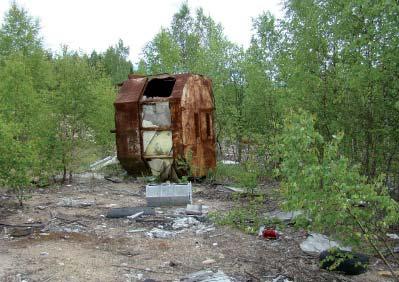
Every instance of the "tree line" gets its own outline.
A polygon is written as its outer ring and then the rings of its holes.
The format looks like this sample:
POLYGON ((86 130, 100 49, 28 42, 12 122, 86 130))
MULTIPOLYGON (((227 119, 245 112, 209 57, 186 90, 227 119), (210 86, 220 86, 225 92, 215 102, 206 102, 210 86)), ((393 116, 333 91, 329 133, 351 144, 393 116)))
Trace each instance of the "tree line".
POLYGON ((89 55, 63 47, 57 54, 44 49, 37 20, 29 16, 28 12, 14 3, 6 14, 0 32, 0 177, 4 186, 21 187, 28 185, 34 179, 43 179, 61 172, 64 179, 80 166, 85 150, 95 147, 103 155, 114 148, 114 137, 108 130, 114 127, 112 103, 115 97, 115 85, 125 79, 130 72, 146 74, 192 72, 211 76, 216 104, 216 128, 218 141, 222 153, 231 147, 240 163, 255 157, 266 173, 270 173, 282 162, 272 154, 283 131, 284 120, 291 112, 306 111, 313 116, 315 129, 326 142, 332 142, 337 135, 343 135, 337 153, 348 158, 351 164, 359 164, 361 174, 366 176, 370 182, 381 175, 385 174, 385 183, 399 191, 399 5, 394 0, 373 1, 288 0, 283 2, 285 13, 283 19, 277 19, 266 11, 253 19, 253 30, 249 47, 245 48, 230 41, 226 36, 221 25, 217 23, 200 8, 192 11, 188 5, 183 3, 173 17, 169 26, 161 29, 146 46, 135 67, 128 59, 129 49, 120 41, 101 53, 94 51, 89 55))
POLYGON ((128 48, 120 41, 102 53, 93 52, 90 56, 70 49, 64 45, 59 52, 53 53, 43 47, 38 20, 31 17, 26 10, 13 2, 6 13, 0 31, 0 186, 13 188, 18 192, 33 184, 43 185, 56 175, 62 175, 62 182, 71 177, 72 173, 80 168, 88 149, 99 157, 113 151, 114 138, 108 131, 114 127, 113 110, 113 103, 115 96, 115 84, 123 80, 132 69, 132 65, 128 58, 128 48))
POLYGON ((169 27, 161 30, 147 45, 137 70, 144 73, 175 72, 191 71, 212 77, 216 104, 218 140, 224 144, 234 144, 238 161, 243 161, 243 151, 247 151, 247 143, 266 159, 266 167, 276 167, 276 161, 271 161, 273 147, 281 134, 285 116, 302 109, 313 115, 315 120, 315 128, 328 143, 337 135, 343 133, 338 153, 348 158, 352 164, 360 164, 360 171, 371 181, 384 173, 386 184, 399 193, 399 6, 397 2, 388 0, 374 2, 370 1, 288 0, 283 2, 285 16, 278 20, 266 11, 253 20, 253 30, 250 46, 245 49, 229 41, 223 32, 223 28, 198 8, 193 14, 185 3, 175 15, 169 27))

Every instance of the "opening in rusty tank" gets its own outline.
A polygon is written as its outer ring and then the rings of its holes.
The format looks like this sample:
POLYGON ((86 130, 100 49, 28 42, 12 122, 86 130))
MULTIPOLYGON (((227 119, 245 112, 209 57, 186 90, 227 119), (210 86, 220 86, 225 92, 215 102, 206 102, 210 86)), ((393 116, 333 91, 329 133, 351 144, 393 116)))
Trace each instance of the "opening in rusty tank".
POLYGON ((145 89, 145 91, 143 95, 147 98, 164 97, 170 97, 172 93, 173 88, 175 84, 176 79, 172 77, 169 77, 165 78, 154 78, 149 81, 145 89))

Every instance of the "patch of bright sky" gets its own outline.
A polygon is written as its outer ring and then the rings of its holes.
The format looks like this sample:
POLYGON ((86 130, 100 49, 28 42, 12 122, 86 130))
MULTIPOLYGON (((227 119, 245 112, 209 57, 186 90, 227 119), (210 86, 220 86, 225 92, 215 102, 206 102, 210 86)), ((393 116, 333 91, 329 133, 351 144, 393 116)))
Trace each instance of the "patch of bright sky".
MULTIPOLYGON (((15 0, 18 4, 26 9, 30 15, 40 20, 41 32, 46 47, 54 51, 59 50, 61 45, 67 45, 72 49, 90 53, 94 49, 101 52, 117 42, 120 37, 130 49, 130 58, 132 62, 137 63, 142 50, 147 42, 163 27, 169 27, 173 14, 177 12, 183 0, 115 0, 111 1, 101 0, 15 0)), ((239 1, 233 0, 227 1, 223 0, 187 0, 192 11, 198 7, 202 7, 206 15, 210 15, 215 21, 221 23, 228 38, 237 44, 247 47, 250 41, 252 25, 252 19, 265 11, 269 11, 279 19, 282 14, 281 0, 249 0, 239 1)), ((0 18, 2 23, 4 14, 10 8, 11 0, 0 0, 0 18)))

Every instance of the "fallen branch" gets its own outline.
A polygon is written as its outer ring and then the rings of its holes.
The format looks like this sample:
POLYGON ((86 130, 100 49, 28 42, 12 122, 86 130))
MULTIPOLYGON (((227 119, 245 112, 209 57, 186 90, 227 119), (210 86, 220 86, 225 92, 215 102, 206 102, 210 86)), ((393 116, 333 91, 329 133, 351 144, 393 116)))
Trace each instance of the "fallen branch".
POLYGON ((237 258, 243 261, 257 263, 261 262, 258 260, 253 260, 249 258, 241 257, 239 257, 237 258))
POLYGON ((133 266, 128 266, 118 265, 112 264, 111 266, 123 268, 126 268, 138 270, 148 272, 162 274, 167 274, 171 275, 175 273, 171 272, 159 271, 157 271, 149 269, 142 268, 133 266))
POLYGON ((118 254, 131 257, 132 256, 136 256, 141 254, 139 252, 135 252, 133 253, 129 251, 121 251, 117 252, 118 254))
POLYGON ((116 184, 121 183, 124 181, 118 178, 108 176, 104 176, 104 179, 109 181, 113 183, 118 183, 116 184))
POLYGON ((262 281, 260 280, 262 279, 257 276, 251 273, 246 270, 244 270, 245 273, 256 280, 257 281, 262 281))
POLYGON ((356 222, 362 231, 366 236, 365 237, 366 239, 373 248, 378 254, 388 268, 392 276, 395 281, 399 282, 399 277, 395 272, 392 267, 387 260, 380 250, 378 248, 376 245, 368 235, 367 237, 368 234, 366 230, 358 219, 355 214, 353 214, 351 210, 348 208, 347 207, 348 212, 356 222))

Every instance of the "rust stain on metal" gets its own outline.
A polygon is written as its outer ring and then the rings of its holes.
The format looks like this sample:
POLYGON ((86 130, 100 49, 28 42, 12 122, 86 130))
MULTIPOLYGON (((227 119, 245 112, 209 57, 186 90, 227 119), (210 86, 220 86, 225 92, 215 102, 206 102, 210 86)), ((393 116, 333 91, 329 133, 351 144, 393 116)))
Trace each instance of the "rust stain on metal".
POLYGON ((170 165, 172 162, 174 167, 182 161, 188 163, 192 175, 196 177, 206 176, 208 172, 216 168, 216 153, 214 123, 214 100, 212 90, 212 83, 210 79, 204 76, 188 73, 173 75, 165 74, 145 77, 136 75, 129 75, 129 79, 122 84, 115 102, 115 113, 116 135, 117 155, 123 167, 131 174, 139 174, 148 172, 150 167, 153 172, 159 168, 154 165, 170 165), (160 136, 169 136, 171 131, 172 144, 170 153, 165 154, 165 150, 169 151, 169 142, 162 142, 160 136), (151 155, 146 154, 146 147, 151 148, 151 155), (170 113, 165 110, 165 105, 169 105, 170 113), (159 154, 154 155, 154 151, 159 150, 159 154), (170 117, 170 122, 165 120, 170 117), (158 160, 156 163, 151 160, 158 160))

